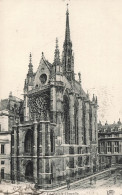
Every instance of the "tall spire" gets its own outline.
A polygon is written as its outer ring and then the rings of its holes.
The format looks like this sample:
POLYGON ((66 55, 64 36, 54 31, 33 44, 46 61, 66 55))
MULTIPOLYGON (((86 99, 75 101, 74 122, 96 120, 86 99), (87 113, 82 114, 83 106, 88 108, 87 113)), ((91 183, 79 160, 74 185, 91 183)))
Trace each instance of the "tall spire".
POLYGON ((30 51, 29 59, 29 63, 28 67, 29 67, 28 71, 28 75, 33 75, 33 70, 32 59, 32 55, 30 51))
POLYGON ((70 41, 70 34, 69 21, 69 16, 68 3, 67 5, 66 18, 66 26, 65 37, 65 41, 68 42, 70 41))
POLYGON ((74 58, 72 50, 72 43, 70 38, 70 34, 69 19, 69 14, 68 5, 67 3, 66 19, 66 25, 65 34, 65 38, 63 46, 62 61, 63 71, 68 80, 71 81, 74 79, 74 58))

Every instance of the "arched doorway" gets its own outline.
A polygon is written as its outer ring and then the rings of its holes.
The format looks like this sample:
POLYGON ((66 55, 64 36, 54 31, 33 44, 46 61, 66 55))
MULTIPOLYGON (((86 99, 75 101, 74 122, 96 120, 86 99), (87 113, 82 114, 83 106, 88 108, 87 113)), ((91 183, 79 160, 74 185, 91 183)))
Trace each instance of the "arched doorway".
POLYGON ((25 179, 29 181, 33 181, 33 164, 30 160, 26 165, 25 172, 25 179))
POLYGON ((69 100, 67 96, 65 95, 63 100, 63 104, 64 116, 64 126, 65 138, 65 142, 66 144, 70 144, 70 122, 69 107, 69 100))

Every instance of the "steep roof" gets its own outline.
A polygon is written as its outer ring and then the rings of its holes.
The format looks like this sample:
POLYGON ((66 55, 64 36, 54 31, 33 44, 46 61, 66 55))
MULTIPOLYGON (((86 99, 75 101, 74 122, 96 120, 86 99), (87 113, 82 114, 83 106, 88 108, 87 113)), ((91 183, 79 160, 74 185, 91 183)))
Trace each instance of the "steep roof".
POLYGON ((75 80, 74 85, 76 92, 80 94, 81 96, 86 97, 86 94, 79 82, 75 80))
POLYGON ((4 99, 0 101, 0 110, 4 110, 8 109, 9 99, 4 99))

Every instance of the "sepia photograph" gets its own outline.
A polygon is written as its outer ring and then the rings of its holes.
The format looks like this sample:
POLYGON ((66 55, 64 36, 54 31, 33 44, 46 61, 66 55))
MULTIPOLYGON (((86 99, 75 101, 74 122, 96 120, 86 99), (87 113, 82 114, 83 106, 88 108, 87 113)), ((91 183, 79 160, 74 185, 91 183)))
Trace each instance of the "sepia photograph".
POLYGON ((0 0, 0 195, 23 195, 27 194, 34 195, 40 194, 47 195, 122 195, 122 0, 115 0, 20 0, 0 0))

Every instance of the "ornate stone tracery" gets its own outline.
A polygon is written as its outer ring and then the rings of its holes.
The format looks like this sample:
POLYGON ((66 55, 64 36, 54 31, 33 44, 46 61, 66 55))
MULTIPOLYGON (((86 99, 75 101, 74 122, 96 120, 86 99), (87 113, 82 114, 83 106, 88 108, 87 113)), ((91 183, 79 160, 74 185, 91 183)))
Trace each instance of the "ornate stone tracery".
POLYGON ((29 97, 29 104, 31 116, 32 120, 33 118, 33 121, 35 116, 37 120, 48 120, 49 103, 49 96, 36 96, 38 95, 29 97))

